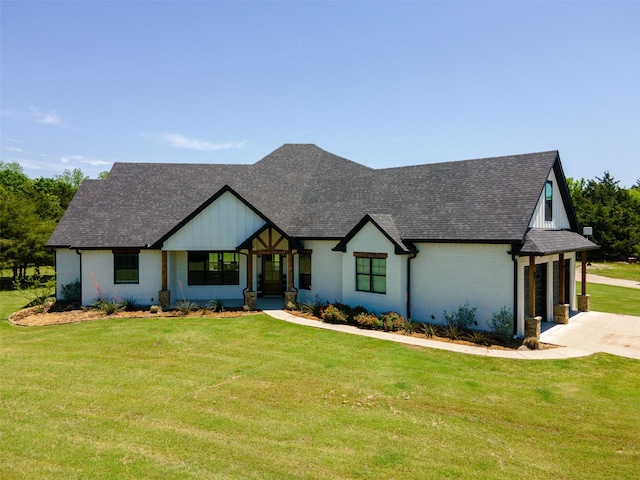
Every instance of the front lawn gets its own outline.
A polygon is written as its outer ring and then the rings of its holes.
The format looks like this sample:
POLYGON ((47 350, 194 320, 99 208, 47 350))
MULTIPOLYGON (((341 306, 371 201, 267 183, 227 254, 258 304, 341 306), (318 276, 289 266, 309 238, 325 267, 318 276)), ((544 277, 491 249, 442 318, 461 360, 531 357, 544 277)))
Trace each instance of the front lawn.
MULTIPOLYGON (((621 314, 640 316, 640 289, 613 286, 588 282, 587 287, 587 292, 590 296, 590 309, 594 311, 621 314)), ((581 293, 581 282, 577 282, 576 287, 576 292, 581 293)))
POLYGON ((233 319, 117 319, 48 327, 17 327, 2 321, 0 332, 0 478, 200 479, 205 478, 279 479, 468 478, 523 479, 636 478, 640 457, 640 362, 603 354, 563 361, 520 361, 472 356, 408 346, 285 323, 261 314, 233 319))
POLYGON ((635 281, 640 281, 640 263, 632 264, 624 262, 594 262, 587 266, 587 273, 591 274, 595 274, 612 278, 616 278, 635 281))

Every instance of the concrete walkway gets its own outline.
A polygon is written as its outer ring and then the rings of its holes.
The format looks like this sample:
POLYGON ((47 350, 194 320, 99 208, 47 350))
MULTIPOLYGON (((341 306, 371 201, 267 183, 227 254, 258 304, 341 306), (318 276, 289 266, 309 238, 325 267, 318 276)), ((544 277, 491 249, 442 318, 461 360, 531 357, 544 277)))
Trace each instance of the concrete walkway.
MULTIPOLYGON (((353 326, 329 324, 293 315, 284 310, 262 310, 267 314, 275 318, 300 325, 352 334, 396 342, 405 344, 489 357, 534 360, 563 359, 586 356, 590 355, 596 351, 604 351, 582 346, 575 346, 577 342, 559 348, 543 350, 499 350, 476 346, 469 346, 414 337, 378 331, 360 329, 353 326)), ((640 358, 640 336, 638 336, 635 345, 638 356, 633 358, 640 358)), ((640 329, 640 317, 628 317, 635 320, 640 329)), ((551 342, 547 339, 542 339, 545 343, 564 344, 555 342, 551 342)), ((558 325, 562 327, 568 327, 572 322, 567 325, 558 325)), ((548 330, 553 331, 555 327, 548 330)))

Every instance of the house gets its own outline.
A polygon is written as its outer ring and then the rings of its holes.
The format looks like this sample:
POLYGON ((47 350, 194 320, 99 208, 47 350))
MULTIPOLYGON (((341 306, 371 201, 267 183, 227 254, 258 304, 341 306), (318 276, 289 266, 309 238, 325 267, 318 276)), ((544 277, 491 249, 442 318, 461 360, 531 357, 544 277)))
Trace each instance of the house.
POLYGON ((576 254, 598 247, 580 235, 558 151, 382 169, 373 169, 335 155, 309 144, 285 144, 253 165, 195 164, 115 163, 106 180, 85 180, 47 244, 56 251, 57 293, 60 297, 63 285, 81 280, 81 304, 91 304, 99 294, 135 297, 140 304, 170 304, 182 298, 204 302, 217 298, 255 306, 256 296, 276 296, 286 301, 315 299, 364 306, 379 313, 394 310, 417 321, 443 321, 443 311, 453 311, 465 303, 477 307, 478 329, 488 329, 492 314, 506 306, 514 315, 514 333, 524 335, 525 316, 559 321, 578 306, 575 273, 576 254))

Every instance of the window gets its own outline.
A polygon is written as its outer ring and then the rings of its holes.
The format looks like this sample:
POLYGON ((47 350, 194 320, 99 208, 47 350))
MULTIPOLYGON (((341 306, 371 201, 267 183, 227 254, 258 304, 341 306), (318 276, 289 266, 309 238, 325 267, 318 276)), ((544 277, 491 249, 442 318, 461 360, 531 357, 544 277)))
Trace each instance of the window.
POLYGON ((139 284, 139 252, 114 251, 114 284, 139 284))
POLYGON ((545 221, 553 221, 552 205, 553 207, 553 186, 551 181, 547 181, 545 185, 545 221))
POLYGON ((364 254, 355 252, 353 256, 356 256, 356 290, 361 291, 386 294, 386 254, 364 254))
POLYGON ((299 289, 311 290, 311 253, 301 253, 299 256, 299 289))
POLYGON ((238 253, 234 252, 188 252, 188 285, 239 285, 239 270, 238 253))

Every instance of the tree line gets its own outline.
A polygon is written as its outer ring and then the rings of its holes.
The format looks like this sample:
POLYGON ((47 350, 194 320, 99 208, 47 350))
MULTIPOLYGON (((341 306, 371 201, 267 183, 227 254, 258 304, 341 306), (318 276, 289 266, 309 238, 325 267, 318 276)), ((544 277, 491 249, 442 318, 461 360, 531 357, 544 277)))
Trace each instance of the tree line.
POLYGON ((622 188, 607 170, 602 178, 597 177, 592 180, 576 180, 568 178, 569 189, 579 224, 583 226, 589 226, 593 228, 593 235, 590 239, 602 247, 589 253, 589 258, 596 260, 613 261, 626 260, 630 257, 640 258, 640 179, 629 189, 622 188))
MULTIPOLYGON (((16 162, 8 163, 0 162, 0 270, 11 270, 14 281, 23 279, 27 274, 27 267, 53 266, 54 262, 53 253, 44 246, 83 181, 86 177, 80 169, 65 170, 62 174, 47 178, 32 179, 25 174, 21 166, 16 162)), ((622 188, 609 172, 605 172, 603 177, 590 180, 567 178, 579 225, 593 227, 592 241, 600 245, 600 249, 589 253, 591 259, 612 261, 625 260, 630 256, 640 257, 640 179, 629 189, 622 188)), ((106 178, 109 172, 102 172, 98 178, 106 178)))
POLYGON ((0 270, 11 270, 14 282, 26 278, 28 267, 53 266, 54 262, 53 253, 44 246, 67 208, 82 182, 86 177, 80 169, 65 170, 63 173, 50 178, 41 177, 33 180, 25 174, 21 166, 15 162, 8 163, 0 162, 0 270))

